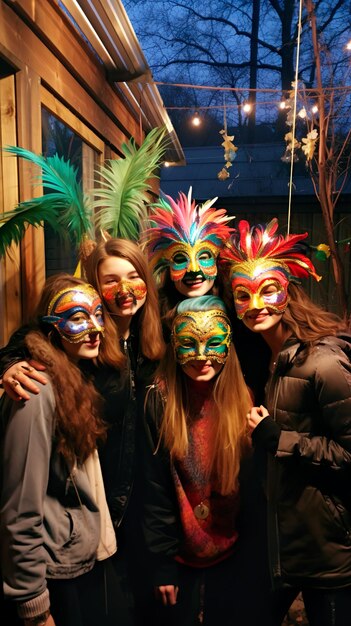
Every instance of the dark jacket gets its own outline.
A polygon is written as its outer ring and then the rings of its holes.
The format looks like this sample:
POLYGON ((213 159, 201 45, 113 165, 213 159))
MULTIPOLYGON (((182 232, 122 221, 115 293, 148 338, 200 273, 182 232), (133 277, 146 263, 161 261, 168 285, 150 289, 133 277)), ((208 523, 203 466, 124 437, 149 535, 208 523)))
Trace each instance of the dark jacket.
POLYGON ((179 511, 171 469, 170 454, 162 445, 158 446, 159 438, 159 423, 163 412, 164 398, 155 383, 148 390, 145 406, 144 419, 145 434, 143 444, 144 488, 143 499, 144 503, 143 522, 145 540, 147 547, 150 567, 152 574, 153 584, 157 586, 166 584, 171 585, 178 585, 178 567, 174 557, 178 554, 182 535, 182 530, 179 518, 179 511))
POLYGON ((327 337, 320 340, 310 349, 295 339, 289 339, 280 353, 273 373, 267 384, 265 401, 270 417, 264 419, 253 432, 253 443, 257 452, 267 451, 266 491, 268 503, 268 533, 271 573, 276 587, 283 583, 316 588, 336 588, 351 585, 351 365, 349 360, 351 352, 351 337, 327 337))

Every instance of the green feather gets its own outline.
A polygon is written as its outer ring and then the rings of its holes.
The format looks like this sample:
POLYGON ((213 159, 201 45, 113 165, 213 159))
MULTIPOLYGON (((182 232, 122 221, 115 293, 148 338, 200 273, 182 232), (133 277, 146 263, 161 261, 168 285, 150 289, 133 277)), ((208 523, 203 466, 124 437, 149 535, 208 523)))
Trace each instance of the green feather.
POLYGON ((29 202, 28 202, 28 207, 21 209, 19 208, 14 211, 4 212, 0 218, 0 258, 5 255, 8 247, 13 243, 17 243, 21 240, 28 225, 30 224, 36 227, 41 226, 44 220, 57 231, 57 222, 59 215, 58 211, 54 210, 47 214, 46 208, 38 207, 39 206, 31 207, 29 202))
POLYGON ((10 221, 7 228, 2 224, 0 232, 2 240, 1 245, 2 249, 10 245, 12 240, 18 242, 23 235, 28 224, 37 226, 44 222, 49 223, 60 236, 65 237, 69 236, 79 244, 85 234, 91 230, 91 210, 88 205, 88 199, 83 193, 77 178, 77 171, 70 163, 57 155, 46 158, 19 147, 9 146, 3 150, 34 163, 41 168, 41 174, 36 177, 38 184, 42 184, 45 189, 51 192, 30 200, 19 203, 15 210, 4 213, 1 221, 10 221))
POLYGON ((134 240, 138 240, 141 223, 147 216, 147 204, 150 199, 151 187, 148 180, 153 176, 163 157, 167 146, 165 139, 166 128, 154 128, 147 136, 138 150, 133 139, 121 146, 125 158, 109 160, 97 173, 101 187, 94 190, 95 199, 92 204, 96 210, 96 221, 98 228, 106 231, 112 236, 134 240))

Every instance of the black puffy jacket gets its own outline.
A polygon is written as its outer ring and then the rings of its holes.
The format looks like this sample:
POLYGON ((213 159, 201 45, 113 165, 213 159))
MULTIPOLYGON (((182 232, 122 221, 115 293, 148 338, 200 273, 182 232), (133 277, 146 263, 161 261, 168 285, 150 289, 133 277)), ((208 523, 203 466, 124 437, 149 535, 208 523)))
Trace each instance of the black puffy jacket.
POLYGON ((311 349, 295 339, 289 339, 280 353, 273 373, 267 384, 265 403, 270 415, 257 426, 253 433, 253 441, 257 454, 268 449, 265 487, 268 501, 268 537, 271 572, 275 586, 286 582, 300 587, 335 588, 351 585, 351 360, 351 337, 330 337, 322 338, 311 349), (275 430, 276 444, 272 453, 272 434, 275 430))

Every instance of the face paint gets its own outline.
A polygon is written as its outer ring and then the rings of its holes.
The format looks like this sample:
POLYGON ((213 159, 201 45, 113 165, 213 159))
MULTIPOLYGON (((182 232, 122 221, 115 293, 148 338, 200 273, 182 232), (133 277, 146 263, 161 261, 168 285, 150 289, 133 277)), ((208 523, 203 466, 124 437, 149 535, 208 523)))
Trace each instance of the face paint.
POLYGON ((51 301, 48 308, 48 314, 42 317, 42 321, 53 325, 62 337, 71 343, 79 343, 85 340, 86 335, 99 333, 103 334, 104 330, 104 324, 102 314, 102 304, 99 296, 95 290, 88 284, 64 289, 57 293, 51 301))
POLYGON ((213 360, 218 362, 224 364, 227 358, 231 342, 231 329, 229 319, 223 311, 213 309, 208 311, 190 312, 185 312, 177 315, 173 323, 172 330, 172 343, 175 353, 177 361, 181 366, 192 360, 213 360))
POLYGON ((251 310, 258 310, 266 308, 277 314, 284 312, 288 304, 288 293, 289 275, 288 268, 285 268, 284 264, 275 263, 273 268, 272 262, 259 260, 250 260, 240 264, 240 269, 234 270, 234 277, 232 280, 232 288, 235 308, 239 319, 242 319, 247 312, 251 310))
POLYGON ((214 280, 217 275, 217 271, 216 258, 219 252, 218 247, 210 242, 197 241, 193 246, 186 243, 175 243, 169 246, 166 256, 169 256, 171 280, 175 282, 180 281, 188 274, 202 275, 205 280, 214 280))
POLYGON ((129 297, 133 299, 133 305, 136 305, 138 301, 142 300, 146 297, 147 289, 145 282, 141 279, 130 281, 126 279, 121 279, 120 281, 110 286, 103 287, 102 294, 104 300, 107 306, 115 303, 118 307, 120 302, 129 297))

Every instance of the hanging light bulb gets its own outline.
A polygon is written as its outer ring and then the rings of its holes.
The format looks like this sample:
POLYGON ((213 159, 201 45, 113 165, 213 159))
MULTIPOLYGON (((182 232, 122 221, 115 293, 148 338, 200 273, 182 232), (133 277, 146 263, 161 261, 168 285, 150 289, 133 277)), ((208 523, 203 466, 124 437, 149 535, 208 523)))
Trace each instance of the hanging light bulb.
POLYGON ((283 110, 286 108, 286 103, 285 101, 281 101, 280 103, 279 101, 279 107, 282 111, 283 110))
POLYGON ((316 105, 314 105, 311 110, 313 114, 316 114, 318 111, 318 106, 316 105))
POLYGON ((200 126, 202 122, 202 121, 200 117, 198 112, 195 112, 195 113, 191 121, 192 125, 196 127, 200 126))
POLYGON ((243 111, 247 114, 249 114, 250 113, 252 109, 252 105, 248 102, 247 102, 243 104, 243 111))

